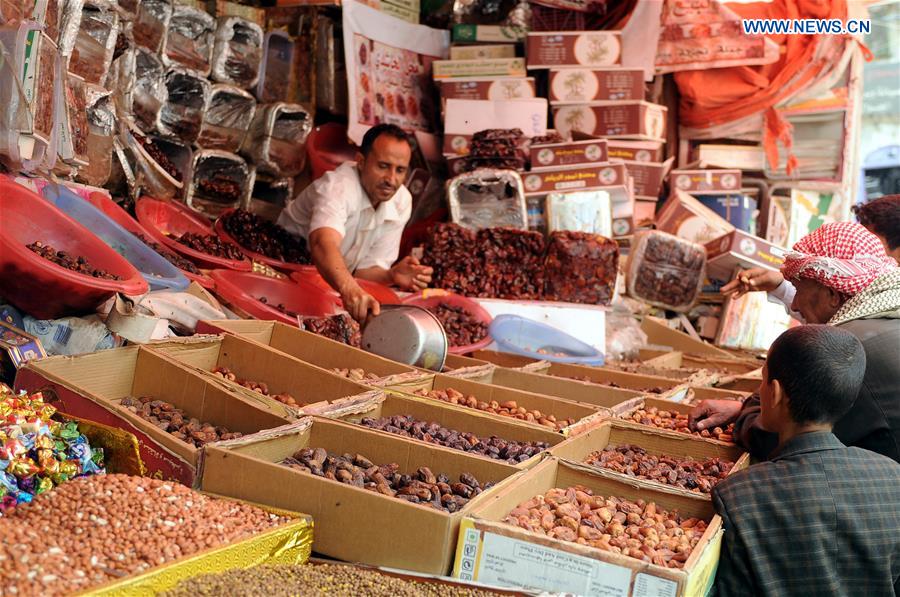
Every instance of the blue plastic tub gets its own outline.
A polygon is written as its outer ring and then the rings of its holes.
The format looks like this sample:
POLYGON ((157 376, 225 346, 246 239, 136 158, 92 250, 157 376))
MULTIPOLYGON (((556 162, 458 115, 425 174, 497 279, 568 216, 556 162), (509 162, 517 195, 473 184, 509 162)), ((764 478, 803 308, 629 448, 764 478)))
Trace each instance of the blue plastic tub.
POLYGON ((547 361, 595 366, 602 366, 605 361, 604 354, 595 348, 552 326, 515 315, 500 315, 493 320, 489 327, 489 332, 501 351, 547 361))
POLYGON ((64 187, 57 185, 48 185, 42 191, 43 197, 59 209, 84 226, 133 265, 148 283, 151 290, 167 290, 180 291, 186 289, 190 282, 178 269, 105 214, 90 203, 64 187))

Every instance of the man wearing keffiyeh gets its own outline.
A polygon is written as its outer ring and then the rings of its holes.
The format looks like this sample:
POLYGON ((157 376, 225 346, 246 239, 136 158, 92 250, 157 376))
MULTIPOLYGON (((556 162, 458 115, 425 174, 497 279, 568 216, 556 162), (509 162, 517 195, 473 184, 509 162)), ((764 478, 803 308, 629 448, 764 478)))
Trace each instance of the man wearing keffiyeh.
MULTIPOLYGON (((807 323, 827 323, 849 331, 860 339, 866 352, 867 364, 863 386, 852 409, 835 425, 834 434, 846 445, 861 447, 883 454, 900 462, 900 266, 886 253, 879 238, 857 223, 839 222, 824 225, 799 241, 787 255, 780 273, 761 269, 747 270, 722 289, 723 293, 738 296, 753 290, 769 291, 770 300, 783 303, 796 318, 807 323)), ((705 401, 693 410, 691 424, 699 430, 735 422, 734 440, 758 458, 765 458, 776 448, 777 440, 758 427, 759 401, 754 395, 742 405, 732 401, 705 401)))

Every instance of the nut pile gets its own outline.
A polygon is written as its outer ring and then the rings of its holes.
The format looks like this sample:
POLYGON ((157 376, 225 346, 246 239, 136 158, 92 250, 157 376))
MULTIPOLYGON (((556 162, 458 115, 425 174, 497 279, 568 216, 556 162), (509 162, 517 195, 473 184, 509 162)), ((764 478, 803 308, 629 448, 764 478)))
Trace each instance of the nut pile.
POLYGON ((290 234, 287 230, 273 222, 264 219, 243 209, 239 209, 223 216, 223 224, 226 231, 243 247, 251 251, 262 254, 270 258, 297 264, 310 264, 310 256, 305 241, 290 234))
POLYGON ((133 132, 135 138, 151 158, 155 161, 157 165, 176 181, 181 182, 183 178, 182 174, 165 153, 148 137, 133 132))
POLYGON ((169 263, 182 270, 199 276, 201 273, 194 263, 169 250, 161 245, 147 238, 141 234, 136 234, 137 238, 154 251, 166 259, 169 263))
POLYGON ((79 592, 93 586, 143 571, 200 551, 234 542, 285 523, 287 519, 272 515, 257 507, 208 497, 179 484, 143 477, 108 474, 74 479, 49 492, 39 495, 30 503, 21 505, 0 521, 0 575, 3 579, 3 593, 10 595, 61 595, 79 592))
POLYGON ((160 429, 169 433, 179 440, 191 443, 198 448, 209 442, 239 438, 243 435, 239 432, 232 432, 223 426, 216 426, 211 423, 200 421, 196 418, 187 416, 184 411, 167 402, 145 396, 138 398, 126 397, 121 400, 120 405, 141 418, 148 421, 160 429))
POLYGON ((102 279, 115 280, 121 280, 120 276, 95 267, 90 264, 85 257, 81 256, 75 257, 64 251, 57 251, 52 246, 46 245, 38 240, 26 246, 27 248, 41 257, 60 266, 77 273, 102 279))
POLYGON ((611 302, 616 283, 619 253, 617 242, 599 235, 573 231, 555 231, 550 234, 544 268, 544 299, 551 300, 592 304, 607 305, 611 302))
POLYGON ((689 419, 687 414, 660 409, 653 407, 639 409, 627 416, 627 419, 640 424, 695 435, 700 437, 719 440, 725 442, 733 443, 733 422, 724 428, 716 426, 713 430, 692 431, 689 425, 689 419))
POLYGON ((593 452, 585 459, 585 463, 599 468, 603 468, 627 475, 705 494, 709 494, 714 486, 726 477, 733 467, 735 463, 717 457, 698 460, 689 457, 681 458, 665 455, 654 455, 635 445, 625 444, 593 452))
POLYGON ((363 418, 361 422, 363 426, 404 436, 462 451, 472 453, 507 462, 514 465, 525 461, 549 448, 547 442, 522 442, 507 440, 494 436, 482 439, 473 434, 443 427, 437 423, 418 420, 408 415, 394 415, 394 416, 378 418, 363 418))
POLYGON ((463 308, 445 303, 441 303, 437 306, 428 308, 440 321, 448 337, 449 345, 455 347, 472 345, 484 339, 488 334, 488 325, 477 319, 470 313, 463 308))
POLYGON ((237 376, 228 367, 217 367, 212 373, 229 381, 234 382, 246 388, 271 398, 289 406, 299 406, 299 403, 289 393, 270 394, 267 384, 263 382, 259 382, 237 378, 237 376))
POLYGON ((575 423, 575 419, 567 419, 557 420, 553 414, 545 414, 538 410, 529 410, 518 405, 516 401, 508 401, 501 403, 494 401, 487 402, 478 400, 475 396, 468 396, 452 388, 442 390, 428 390, 422 389, 416 390, 413 394, 438 400, 452 404, 463 406, 502 416, 539 424, 557 431, 561 430, 575 423))
POLYGON ((500 594, 477 588, 466 588, 434 581, 401 579, 376 570, 341 564, 309 564, 301 566, 277 566, 267 565, 244 569, 236 568, 223 573, 197 576, 185 580, 169 591, 162 593, 160 597, 217 597, 224 594, 233 597, 256 597, 262 593, 270 597, 319 597, 323 595, 364 595, 368 597, 492 597, 500 594))
POLYGON ((306 317, 302 319, 300 328, 305 330, 348 345, 356 347, 360 347, 361 343, 361 329, 358 323, 351 317, 347 314, 342 313, 331 316, 325 317, 306 317))
POLYGON ((180 243, 197 251, 221 258, 239 261, 245 260, 246 258, 239 248, 234 244, 223 241, 214 235, 203 235, 195 233, 184 233, 175 240, 180 243))
POLYGON ((558 539, 617 553, 668 568, 683 568, 692 551, 706 530, 707 522, 694 518, 685 519, 674 510, 667 511, 643 500, 631 501, 623 498, 595 496, 591 490, 582 486, 575 486, 564 489, 556 488, 521 503, 502 522, 558 539))
POLYGON ((413 475, 401 474, 399 464, 376 465, 362 455, 345 454, 341 456, 329 453, 321 448, 303 448, 281 463, 291 468, 407 501, 428 506, 451 513, 461 510, 470 499, 488 489, 492 484, 481 484, 473 475, 466 473, 460 474, 458 482, 452 482, 447 475, 440 474, 436 475, 427 467, 420 467, 413 475))
POLYGON ((331 371, 352 381, 367 382, 377 382, 382 378, 377 375, 367 372, 363 369, 359 368, 354 368, 350 369, 346 368, 335 368, 331 371))
POLYGON ((697 297, 704 274, 706 262, 706 251, 703 246, 659 231, 650 231, 635 237, 628 273, 629 294, 636 298, 655 304, 672 308, 684 308, 693 304, 697 297))

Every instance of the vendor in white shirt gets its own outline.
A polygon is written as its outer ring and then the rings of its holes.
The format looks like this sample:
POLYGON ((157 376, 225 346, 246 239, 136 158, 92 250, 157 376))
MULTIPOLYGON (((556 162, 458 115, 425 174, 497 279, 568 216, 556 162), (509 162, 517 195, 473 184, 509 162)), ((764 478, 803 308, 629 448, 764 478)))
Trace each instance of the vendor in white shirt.
POLYGON ((411 213, 411 195, 404 185, 408 172, 411 155, 411 147, 406 133, 396 125, 380 124, 371 128, 364 136, 356 162, 347 162, 315 181, 286 206, 277 222, 289 231, 306 239, 316 268, 323 277, 340 295, 346 309, 357 321, 364 322, 369 315, 377 315, 380 310, 379 303, 359 286, 354 277, 415 291, 426 288, 431 280, 432 268, 420 265, 412 255, 396 263, 402 233, 411 213))

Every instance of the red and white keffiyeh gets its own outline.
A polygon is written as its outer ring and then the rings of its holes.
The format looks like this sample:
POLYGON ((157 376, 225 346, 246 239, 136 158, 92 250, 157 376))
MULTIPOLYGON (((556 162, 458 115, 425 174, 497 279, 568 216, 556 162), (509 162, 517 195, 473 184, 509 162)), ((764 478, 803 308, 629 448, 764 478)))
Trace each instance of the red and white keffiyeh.
POLYGON ((849 222, 838 222, 825 224, 796 243, 791 251, 787 252, 781 272, 786 280, 805 278, 815 280, 847 296, 854 296, 871 284, 876 278, 897 268, 897 262, 887 255, 879 239, 860 224, 849 222))

